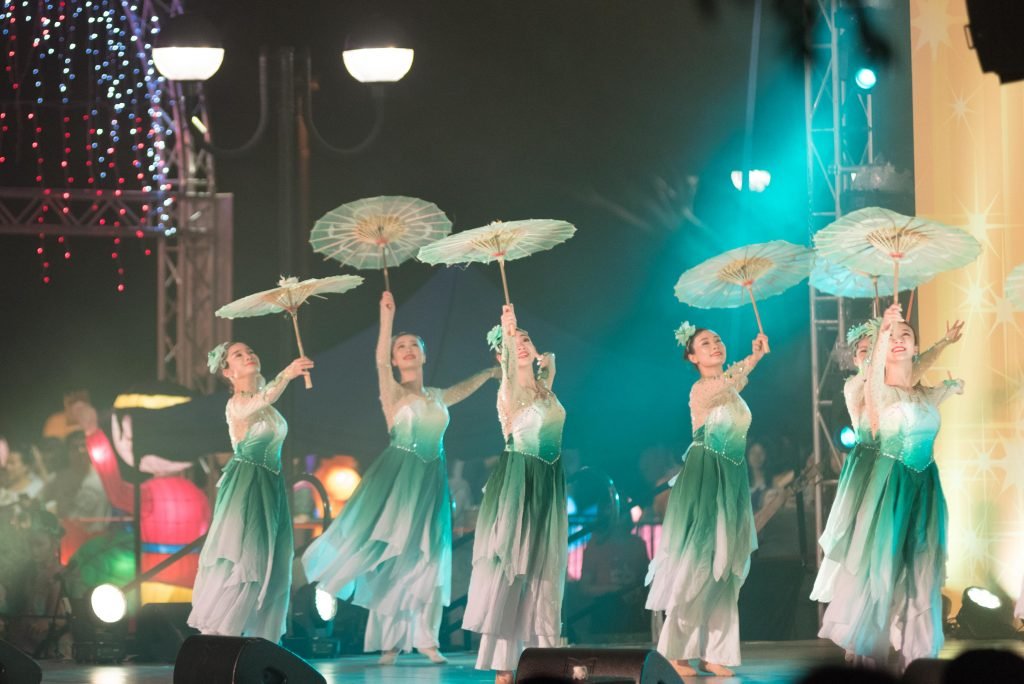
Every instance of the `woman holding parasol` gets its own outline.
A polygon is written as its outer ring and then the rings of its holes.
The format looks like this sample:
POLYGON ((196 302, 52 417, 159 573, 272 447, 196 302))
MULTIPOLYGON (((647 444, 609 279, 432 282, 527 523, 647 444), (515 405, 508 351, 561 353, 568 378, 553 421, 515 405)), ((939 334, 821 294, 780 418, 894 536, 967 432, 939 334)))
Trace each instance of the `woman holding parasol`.
MULTIPOLYGON (((815 601, 831 602, 841 560, 847 553, 854 525, 878 454, 879 446, 877 435, 872 433, 866 407, 865 389, 867 377, 867 358, 877 335, 882 319, 871 319, 853 327, 847 332, 847 345, 853 350, 853 360, 857 373, 849 377, 844 384, 844 398, 851 421, 856 433, 856 443, 843 462, 834 499, 825 528, 819 542, 822 548, 823 557, 810 598, 815 601)), ((945 348, 961 339, 964 322, 959 320, 947 328, 946 335, 930 348, 914 359, 912 381, 915 385, 936 362, 945 348)))
POLYGON ((901 670, 914 659, 936 656, 942 644, 941 588, 945 573, 947 510, 934 457, 934 441, 941 425, 938 407, 950 395, 963 393, 963 381, 950 379, 933 388, 915 382, 913 358, 917 350, 916 331, 904 321, 899 303, 887 308, 866 369, 865 402, 871 432, 878 438, 879 450, 860 504, 847 551, 841 558, 830 605, 826 611, 819 637, 829 638, 859 659, 883 665, 887 659, 890 643, 899 654, 901 670))
POLYGON ((486 369, 447 389, 424 387, 425 345, 418 336, 404 332, 392 337, 395 303, 391 292, 383 292, 380 304, 380 327, 376 356, 381 404, 391 436, 390 444, 372 465, 337 519, 304 553, 302 561, 309 581, 318 581, 322 589, 370 610, 364 642, 365 651, 381 651, 381 664, 393 664, 399 652, 416 649, 435 663, 447 662, 438 651, 438 635, 443 607, 449 604, 451 579, 451 508, 442 440, 449 421, 448 408, 475 393, 488 379, 497 377, 494 369, 486 369), (396 380, 393 369, 397 369, 400 377, 396 380))
POLYGON ((477 520, 472 571, 462 628, 481 634, 476 668, 497 671, 496 683, 511 684, 513 671, 523 650, 530 646, 551 647, 561 644, 561 607, 567 564, 568 530, 565 481, 560 454, 565 411, 552 390, 555 373, 554 355, 538 353, 528 333, 518 327, 513 305, 504 305, 500 324, 488 334, 488 342, 498 355, 502 372, 497 408, 507 446, 486 485, 477 520))
POLYGON ((749 374, 769 350, 768 338, 760 332, 753 341, 751 354, 725 371, 726 347, 716 332, 684 322, 676 332, 676 340, 685 349, 684 358, 695 366, 700 376, 691 389, 689 400, 694 439, 684 458, 684 466, 671 492, 664 520, 661 543, 650 565, 647 579, 650 589, 646 608, 667 612, 658 643, 658 651, 673 661, 674 668, 683 676, 697 674, 688 661, 699 657, 701 668, 717 676, 732 676, 729 666, 740 664, 738 595, 749 568, 749 556, 757 547, 745 458, 747 433, 752 415, 739 393, 747 384, 749 374))
POLYGON ((205 634, 261 637, 276 643, 286 631, 294 551, 291 521, 285 484, 281 472, 281 447, 287 433, 287 422, 273 406, 292 379, 307 375, 314 363, 306 357, 297 358, 267 384, 261 375, 259 356, 243 342, 222 343, 208 354, 209 371, 226 381, 233 391, 226 407, 226 418, 234 453, 218 485, 212 522, 202 550, 193 593, 193 608, 187 623, 205 634))

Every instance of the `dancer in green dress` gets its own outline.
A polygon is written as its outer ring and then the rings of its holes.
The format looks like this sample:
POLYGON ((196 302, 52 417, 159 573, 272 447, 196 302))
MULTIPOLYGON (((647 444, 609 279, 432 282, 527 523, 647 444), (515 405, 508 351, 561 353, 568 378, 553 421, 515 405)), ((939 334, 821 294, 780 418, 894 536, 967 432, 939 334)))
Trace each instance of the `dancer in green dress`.
POLYGON ((450 602, 452 523, 443 441, 449 418, 448 408, 471 395, 489 379, 497 377, 497 368, 483 370, 449 389, 423 387, 423 367, 426 359, 424 343, 418 336, 405 333, 392 337, 395 302, 390 292, 383 292, 380 307, 380 327, 376 356, 381 404, 390 433, 390 444, 369 468, 339 516, 305 551, 302 560, 308 580, 319 582, 320 588, 370 610, 363 650, 381 652, 380 664, 393 664, 399 652, 415 649, 437 664, 447 662, 438 649, 438 635, 443 608, 450 602), (393 367, 399 370, 400 380, 395 379, 393 367))
POLYGON ((903 320, 898 303, 888 309, 869 360, 865 390, 865 404, 872 434, 877 435, 879 450, 854 521, 845 554, 835 559, 841 564, 819 636, 831 639, 857 659, 873 665, 887 662, 890 644, 898 652, 900 670, 917 658, 936 656, 943 643, 941 597, 947 553, 947 509, 934 457, 934 442, 941 424, 938 406, 951 395, 963 393, 963 381, 950 379, 935 387, 924 386, 914 380, 913 358, 916 351, 916 332, 903 320))
POLYGON ((677 341, 686 349, 684 358, 694 365, 701 376, 692 387, 689 401, 694 439, 686 454, 682 470, 671 491, 664 520, 660 544, 651 563, 646 582, 651 586, 646 608, 667 613, 658 643, 658 651, 671 660, 681 676, 697 674, 688 661, 699 657, 701 669, 723 677, 734 674, 727 666, 740 665, 738 595, 749 569, 749 559, 757 544, 745 456, 751 413, 739 393, 747 384, 749 374, 769 349, 768 338, 760 333, 752 342, 752 354, 724 371, 727 349, 716 332, 684 323, 676 332, 677 341))
POLYGON ((567 564, 568 530, 565 481, 561 457, 561 439, 566 412, 551 389, 555 375, 554 354, 539 354, 527 331, 518 328, 513 307, 505 305, 500 324, 487 336, 492 348, 499 352, 502 374, 498 398, 498 414, 507 445, 487 483, 478 516, 473 551, 473 563, 463 627, 481 634, 476 669, 497 670, 496 683, 512 684, 512 673, 524 648, 534 646, 551 647, 561 645, 561 608, 567 564), (534 361, 540 366, 535 375, 534 361))
MULTIPOLYGON (((880 319, 873 319, 849 329, 846 342, 853 348, 853 360, 858 372, 846 380, 844 387, 844 398, 856 435, 856 444, 844 461, 839 475, 837 489, 824 531, 819 540, 823 556, 810 598, 826 603, 831 601, 841 559, 846 556, 852 534, 852 530, 879 448, 878 437, 872 434, 865 405, 866 361, 881 324, 880 319)), ((914 384, 936 363, 944 349, 961 338, 964 323, 956 320, 952 326, 947 325, 947 331, 944 337, 914 360, 912 380, 914 384)))
POLYGON ((212 522, 201 552, 188 624, 206 634, 261 637, 276 643, 286 631, 294 552, 291 516, 288 509, 286 486, 281 473, 281 447, 287 433, 287 422, 273 406, 290 381, 311 370, 313 362, 306 358, 296 359, 267 384, 261 375, 259 358, 246 343, 223 343, 209 353, 209 370, 227 380, 234 391, 226 406, 226 418, 234 453, 219 481, 212 522))

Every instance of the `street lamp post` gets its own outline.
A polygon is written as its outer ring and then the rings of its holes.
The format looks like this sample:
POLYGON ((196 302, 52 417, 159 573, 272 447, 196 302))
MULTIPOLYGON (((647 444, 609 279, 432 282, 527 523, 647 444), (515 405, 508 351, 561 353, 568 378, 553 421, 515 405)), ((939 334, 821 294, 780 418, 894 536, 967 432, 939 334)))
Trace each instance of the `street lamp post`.
MULTIPOLYGON (((274 50, 275 78, 268 80, 266 51, 260 55, 260 117, 256 130, 247 142, 235 149, 219 148, 211 143, 204 131, 191 131, 197 125, 189 116, 183 87, 181 96, 179 126, 188 128, 200 145, 215 155, 230 158, 245 154, 263 140, 270 119, 269 102, 274 101, 277 142, 277 170, 279 267, 282 274, 292 274, 295 269, 295 209, 298 192, 294 171, 297 167, 297 106, 301 111, 306 129, 319 148, 332 155, 345 156, 357 154, 370 145, 379 133, 381 122, 379 112, 370 131, 361 142, 346 149, 329 144, 317 128, 312 115, 311 61, 308 52, 303 52, 302 84, 296 84, 295 51, 294 47, 281 47, 274 50), (269 94, 270 82, 275 86, 269 94)), ((199 15, 184 14, 171 18, 165 23, 153 50, 154 61, 158 71, 169 80, 187 83, 207 80, 215 74, 223 60, 224 51, 216 30, 199 15)), ((371 95, 376 101, 382 97, 382 85, 399 81, 407 74, 413 64, 414 50, 397 46, 392 27, 376 21, 359 28, 348 37, 342 59, 349 74, 358 81, 371 85, 371 95)), ((181 154, 183 167, 188 170, 184 149, 181 154)))
MULTIPOLYGON (((214 155, 229 158, 245 155, 262 141, 273 117, 276 128, 276 171, 279 272, 283 275, 295 274, 296 202, 300 194, 296 180, 298 164, 298 137, 297 108, 301 111, 306 131, 319 148, 332 155, 347 156, 359 153, 372 143, 380 130, 381 122, 379 111, 371 129, 361 142, 349 148, 339 148, 326 141, 314 124, 312 112, 311 61, 307 50, 302 53, 301 85, 296 83, 295 47, 280 47, 273 50, 274 72, 268 79, 267 50, 261 50, 259 65, 260 115, 256 129, 247 142, 234 149, 219 148, 211 142, 204 122, 192 120, 187 100, 189 84, 201 82, 213 76, 223 60, 224 51, 216 32, 210 24, 197 15, 179 15, 166 21, 153 50, 155 67, 164 77, 181 85, 178 89, 179 163, 183 176, 190 173, 186 139, 191 138, 202 148, 214 155), (270 101, 275 109, 271 116, 270 101)), ((377 103, 382 96, 384 84, 400 81, 412 67, 413 49, 397 47, 387 32, 381 33, 379 22, 349 36, 342 58, 352 78, 371 85, 371 94, 377 103)), ((293 343, 290 332, 284 331, 280 343, 281 358, 288 358, 293 343)), ((283 458, 285 481, 292 481, 292 458, 283 458)), ((188 189, 189 183, 183 178, 182 189, 188 189)))

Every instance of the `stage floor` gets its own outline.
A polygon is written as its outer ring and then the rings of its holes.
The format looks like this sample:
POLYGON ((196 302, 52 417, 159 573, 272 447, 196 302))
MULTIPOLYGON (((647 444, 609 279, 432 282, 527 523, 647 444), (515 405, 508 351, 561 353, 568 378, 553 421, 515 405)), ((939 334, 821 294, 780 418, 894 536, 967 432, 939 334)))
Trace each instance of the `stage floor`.
MULTIPOLYGON (((432 665, 416 654, 404 655, 394 666, 377 666, 376 656, 351 656, 329 661, 313 661, 314 665, 331 684, 367 683, 388 684, 403 682, 462 684, 493 682, 493 673, 474 670, 475 653, 449 653, 450 664, 443 666, 432 665)), ((806 672, 814 666, 843 663, 843 653, 828 641, 813 640, 781 642, 746 642, 742 648, 744 664, 738 668, 736 677, 724 678, 707 676, 686 678, 687 682, 718 684, 741 682, 776 684, 796 682, 806 672)), ((117 666, 89 666, 66 662, 42 661, 43 682, 49 684, 172 684, 173 665, 127 664, 117 666)), ((1024 642, 975 642, 949 641, 941 654, 942 658, 953 658, 961 651, 976 648, 1001 648, 1015 651, 1024 657, 1024 642)))

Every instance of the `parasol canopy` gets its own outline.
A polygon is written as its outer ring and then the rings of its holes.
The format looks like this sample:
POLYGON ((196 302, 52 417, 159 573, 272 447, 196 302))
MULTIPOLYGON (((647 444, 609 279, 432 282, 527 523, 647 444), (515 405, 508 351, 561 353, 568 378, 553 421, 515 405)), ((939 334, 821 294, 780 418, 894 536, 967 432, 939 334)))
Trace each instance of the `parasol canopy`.
MULTIPOLYGON (((231 319, 281 313, 287 313, 291 316, 300 355, 305 356, 297 321, 297 311, 310 297, 321 297, 326 294, 347 292, 363 283, 363 277, 351 275, 341 275, 324 278, 316 278, 300 281, 294 277, 281 277, 277 288, 259 292, 243 297, 219 308, 215 313, 219 317, 231 319)), ((306 389, 312 388, 311 377, 304 374, 306 389)))
POLYGON ((388 268, 397 266, 416 255, 421 247, 441 239, 450 233, 452 225, 447 216, 433 203, 417 198, 401 196, 379 196, 346 203, 324 214, 315 224, 309 239, 312 249, 324 257, 358 269, 380 269, 384 271, 385 289, 390 290, 388 268))
POLYGON ((753 306, 759 329, 763 334, 763 328, 755 299, 764 299, 779 294, 808 277, 813 261, 813 251, 808 248, 780 240, 738 247, 711 258, 683 273, 675 285, 675 295, 680 301, 699 308, 730 308, 744 305, 749 301, 753 306))
POLYGON ((849 213, 830 224, 814 235, 814 242, 819 256, 835 264, 866 273, 893 273, 894 294, 900 290, 900 276, 916 279, 919 284, 940 273, 962 267, 976 259, 981 250, 981 245, 974 237, 961 229, 918 217, 907 216, 881 207, 869 207, 849 213))
POLYGON ((463 231, 421 248, 418 255, 419 260, 435 265, 440 264, 450 265, 472 263, 489 263, 497 261, 501 272, 506 304, 510 303, 505 268, 505 262, 526 257, 541 251, 547 250, 569 239, 574 235, 576 228, 566 221, 550 219, 530 219, 506 222, 495 221, 485 226, 463 231))

